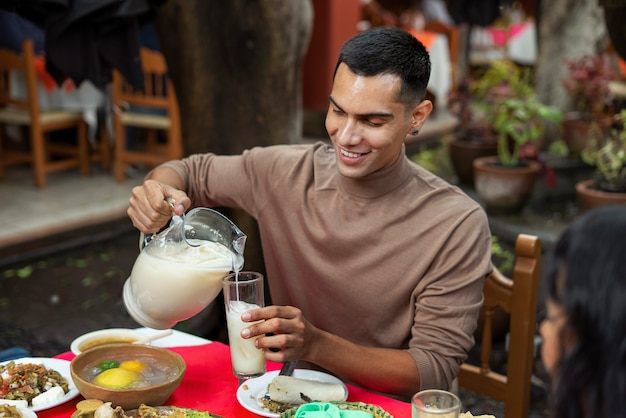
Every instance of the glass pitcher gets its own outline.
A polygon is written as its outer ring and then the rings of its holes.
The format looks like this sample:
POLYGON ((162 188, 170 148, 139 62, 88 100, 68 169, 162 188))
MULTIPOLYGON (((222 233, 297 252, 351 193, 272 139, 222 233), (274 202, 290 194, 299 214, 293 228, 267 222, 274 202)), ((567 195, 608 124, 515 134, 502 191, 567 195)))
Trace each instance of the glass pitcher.
POLYGON ((233 222, 215 210, 204 208, 195 208, 182 217, 174 216, 168 228, 154 236, 147 236, 140 244, 141 251, 124 286, 123 297, 126 308, 133 319, 144 326, 156 329, 172 328, 177 322, 187 319, 199 313, 212 302, 222 289, 222 278, 232 271, 241 271, 244 261, 243 254, 246 236, 233 222))

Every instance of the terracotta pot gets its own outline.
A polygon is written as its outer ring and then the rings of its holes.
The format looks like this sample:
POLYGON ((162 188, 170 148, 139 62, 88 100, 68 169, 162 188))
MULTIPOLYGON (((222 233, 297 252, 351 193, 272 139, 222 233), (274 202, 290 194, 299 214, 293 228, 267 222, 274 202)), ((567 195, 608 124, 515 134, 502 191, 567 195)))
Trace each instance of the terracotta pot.
POLYGON ((563 140, 567 145, 571 156, 579 158, 581 152, 584 148, 590 136, 594 135, 594 129, 599 129, 601 135, 605 137, 609 135, 613 119, 613 115, 603 115, 599 117, 595 117, 591 114, 579 112, 566 112, 563 116, 562 122, 563 132, 563 140))
POLYGON ((474 185, 473 162, 476 158, 487 156, 493 156, 497 154, 497 142, 487 142, 479 140, 468 140, 457 138, 453 138, 448 144, 448 149, 452 165, 460 183, 473 186, 474 185))
POLYGON ((475 190, 484 204, 488 214, 508 214, 520 212, 530 199, 535 183, 536 177, 540 170, 540 164, 534 161, 526 161, 523 166, 509 167, 501 165, 498 157, 481 157, 473 161, 475 190))
POLYGON ((614 204, 622 204, 626 205, 626 193, 612 192, 607 192, 595 189, 595 180, 584 180, 576 184, 576 192, 579 211, 584 212, 602 206, 614 204))

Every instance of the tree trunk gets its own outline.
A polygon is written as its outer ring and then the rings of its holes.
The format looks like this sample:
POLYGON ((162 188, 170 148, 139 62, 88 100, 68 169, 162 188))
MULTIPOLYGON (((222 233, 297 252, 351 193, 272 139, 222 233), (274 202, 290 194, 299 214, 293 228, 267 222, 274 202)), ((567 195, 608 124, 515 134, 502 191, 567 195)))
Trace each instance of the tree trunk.
POLYGON ((312 25, 313 8, 309 0, 233 0, 218 2, 199 0, 168 0, 158 11, 155 23, 161 46, 167 61, 179 101, 185 153, 189 154, 208 151, 223 154, 235 154, 253 146, 295 142, 300 139, 302 127, 301 90, 301 63, 308 44, 312 25))
POLYGON ((590 54, 597 54, 606 50, 608 37, 604 19, 604 13, 597 0, 543 0, 540 5, 538 28, 539 52, 535 73, 536 81, 536 90, 541 101, 562 109, 567 109, 571 108, 570 100, 561 82, 567 71, 564 65, 564 60, 590 54))
MULTIPOLYGON (((310 0, 231 0, 218 2, 202 0, 169 0, 156 11, 155 26, 179 102, 185 156, 194 153, 240 154, 243 150, 256 146, 300 142, 302 134, 301 65, 308 45, 312 29, 313 9, 310 0)), ((241 211, 222 211, 249 236, 244 253, 245 263, 244 269, 265 271, 256 221, 241 211)), ((223 321, 210 314, 208 328, 219 341, 223 339, 223 321)))

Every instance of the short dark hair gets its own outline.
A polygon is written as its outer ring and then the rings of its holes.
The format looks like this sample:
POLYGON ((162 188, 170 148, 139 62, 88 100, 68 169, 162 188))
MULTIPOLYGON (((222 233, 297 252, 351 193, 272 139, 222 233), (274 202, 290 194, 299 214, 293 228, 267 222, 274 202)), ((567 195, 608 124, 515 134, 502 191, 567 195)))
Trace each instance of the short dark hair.
POLYGON ((337 63, 334 71, 335 75, 340 63, 345 63, 354 74, 369 77, 386 73, 399 76, 402 81, 399 102, 414 106, 424 98, 431 71, 431 65, 429 55, 424 45, 411 34, 399 28, 388 26, 384 26, 362 31, 344 43, 340 51, 337 63))
POLYGON ((567 318, 566 326, 576 337, 576 343, 572 350, 562 354, 557 373, 559 377, 555 383, 554 416, 560 418, 614 416, 626 416, 626 402, 624 398, 626 381, 626 205, 613 205, 592 210, 577 218, 561 236, 550 254, 546 267, 547 297, 564 308, 567 318))

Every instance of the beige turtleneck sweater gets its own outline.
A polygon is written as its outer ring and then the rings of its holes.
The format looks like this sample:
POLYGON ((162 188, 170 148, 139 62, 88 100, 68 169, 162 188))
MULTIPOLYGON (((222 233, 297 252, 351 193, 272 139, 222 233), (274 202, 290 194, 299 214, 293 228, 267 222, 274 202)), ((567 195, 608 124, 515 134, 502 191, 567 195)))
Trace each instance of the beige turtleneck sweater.
POLYGON ((411 162, 403 154, 393 165, 358 181, 341 176, 336 169, 333 148, 320 142, 314 145, 283 145, 249 150, 238 156, 195 155, 180 161, 166 163, 187 180, 186 191, 195 206, 218 206, 242 208, 258 220, 272 302, 278 305, 291 305, 300 308, 308 320, 317 327, 362 345, 406 349, 414 358, 419 369, 423 389, 436 387, 449 388, 474 341, 472 337, 482 301, 483 280, 491 269, 490 233, 486 216, 480 206, 455 187, 411 162))

